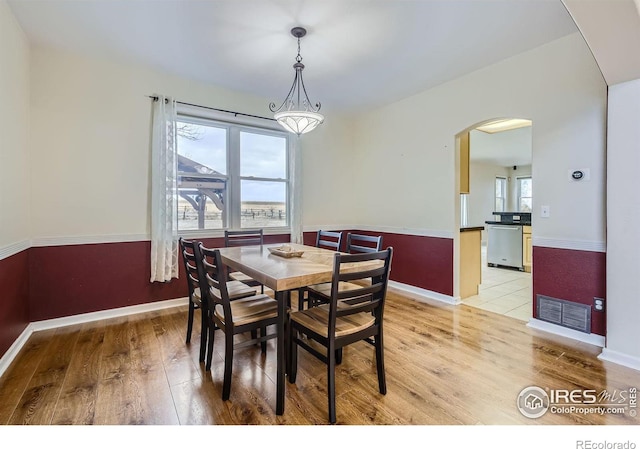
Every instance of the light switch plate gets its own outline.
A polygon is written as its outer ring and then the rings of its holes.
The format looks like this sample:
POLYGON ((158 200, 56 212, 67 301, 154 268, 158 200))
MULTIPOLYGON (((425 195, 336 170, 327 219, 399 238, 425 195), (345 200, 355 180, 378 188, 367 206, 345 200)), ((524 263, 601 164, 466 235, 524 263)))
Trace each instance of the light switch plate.
POLYGON ((541 217, 544 218, 549 218, 550 216, 550 206, 546 205, 542 205, 544 206, 541 206, 541 217))

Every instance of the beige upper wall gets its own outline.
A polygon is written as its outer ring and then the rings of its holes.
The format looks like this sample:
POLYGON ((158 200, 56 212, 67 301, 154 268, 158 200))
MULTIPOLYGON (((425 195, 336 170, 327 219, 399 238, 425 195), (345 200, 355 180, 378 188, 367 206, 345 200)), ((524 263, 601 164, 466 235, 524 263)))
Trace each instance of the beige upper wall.
POLYGON ((596 58, 608 85, 612 85, 640 78, 640 24, 640 0, 562 0, 587 42, 596 58))
MULTIPOLYGON (((537 237, 604 243, 604 147, 606 88, 592 57, 580 36, 576 34, 353 119, 327 114, 327 122, 315 132, 302 137, 303 173, 303 223, 306 228, 354 225, 451 237, 456 225, 454 214, 454 137, 457 132, 486 119, 509 116, 534 119, 533 144, 533 177, 544 180, 534 186, 534 210, 542 204, 551 205, 552 217, 544 220, 534 216, 537 237), (567 172, 570 168, 591 168, 591 182, 578 185, 568 183, 567 172)), ((123 63, 81 57, 48 48, 31 49, 31 118, 33 238, 147 235, 149 227, 149 149, 150 101, 146 96, 155 92, 173 95, 179 100, 265 116, 266 99, 253 97, 123 63)))
POLYGON ((29 45, 27 39, 4 0, 0 0, 0 253, 3 248, 13 244, 28 241, 30 237, 29 172, 28 131, 29 121, 29 45))
POLYGON ((353 119, 347 116, 329 114, 323 125, 307 135, 302 136, 304 141, 302 149, 303 165, 302 175, 303 197, 303 226, 305 230, 327 229, 335 226, 342 228, 357 225, 356 217, 360 206, 354 199, 354 190, 360 176, 365 175, 354 162, 353 119))
POLYGON ((356 162, 365 173, 378 173, 361 178, 357 194, 363 205, 357 218, 364 225, 383 225, 391 229, 409 229, 430 235, 453 235, 458 224, 455 218, 455 135, 470 126, 489 119, 507 117, 529 118, 533 120, 532 141, 532 165, 534 184, 534 235, 540 245, 556 242, 560 245, 604 249, 605 229, 604 188, 606 86, 597 66, 582 37, 576 33, 401 101, 372 111, 357 118, 355 129, 356 162), (578 184, 569 182, 567 171, 573 168, 590 168, 592 180, 578 184), (543 219, 539 216, 540 205, 550 205, 552 217, 543 219))
MULTIPOLYGON (((32 49, 31 96, 32 130, 33 234, 34 239, 68 237, 101 240, 105 237, 122 238, 147 236, 149 232, 149 197, 151 100, 146 96, 157 93, 173 96, 180 101, 258 115, 268 115, 268 100, 191 81, 142 67, 101 59, 92 59, 48 48, 36 47, 32 49)), ((330 117, 320 129, 301 139, 303 163, 304 208, 315 223, 323 223, 328 215, 333 223, 338 220, 350 221, 348 206, 342 199, 344 187, 327 173, 327 168, 339 166, 343 159, 348 126, 336 117, 330 117)))

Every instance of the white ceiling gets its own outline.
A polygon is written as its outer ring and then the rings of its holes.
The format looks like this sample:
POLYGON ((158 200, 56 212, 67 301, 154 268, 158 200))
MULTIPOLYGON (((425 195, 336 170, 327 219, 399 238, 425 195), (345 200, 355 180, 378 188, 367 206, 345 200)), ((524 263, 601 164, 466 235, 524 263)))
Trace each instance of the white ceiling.
POLYGON ((470 132, 470 158, 472 161, 505 167, 530 165, 532 162, 532 126, 489 134, 475 129, 470 132))
POLYGON ((309 32, 300 45, 305 66, 304 79, 312 102, 320 101, 325 111, 349 110, 355 111, 392 102, 577 31, 576 26, 560 0, 210 0, 9 0, 8 4, 33 44, 52 46, 97 57, 113 58, 142 64, 190 78, 262 96, 276 102, 283 101, 293 79, 293 65, 297 50, 296 41, 288 31, 294 26, 305 26, 309 32))

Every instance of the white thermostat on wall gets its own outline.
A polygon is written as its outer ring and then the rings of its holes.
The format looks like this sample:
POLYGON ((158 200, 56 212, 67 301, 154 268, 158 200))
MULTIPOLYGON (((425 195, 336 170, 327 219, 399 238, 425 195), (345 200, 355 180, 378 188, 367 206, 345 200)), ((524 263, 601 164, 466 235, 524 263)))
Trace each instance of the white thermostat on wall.
POLYGON ((590 179, 590 170, 588 169, 572 169, 568 170, 569 178, 572 181, 589 181, 590 179))

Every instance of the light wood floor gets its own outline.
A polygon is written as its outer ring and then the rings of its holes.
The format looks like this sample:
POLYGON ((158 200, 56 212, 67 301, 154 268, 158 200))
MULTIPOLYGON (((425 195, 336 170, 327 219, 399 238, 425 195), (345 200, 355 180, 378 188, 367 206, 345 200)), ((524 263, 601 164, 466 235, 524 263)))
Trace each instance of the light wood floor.
MULTIPOLYGON (((273 339, 265 357, 256 346, 236 351, 230 401, 221 401, 223 336, 217 337, 214 366, 210 374, 198 362, 197 325, 191 346, 184 343, 187 306, 35 333, 0 380, 0 423, 5 424, 323 424, 327 423, 326 372, 324 365, 300 349, 297 384, 286 383, 285 415, 275 416, 275 355, 273 339)), ((337 419, 340 424, 640 424, 631 415, 547 414, 537 419, 525 418, 516 407, 517 396, 524 387, 534 385, 547 389, 592 389, 613 392, 640 386, 640 372, 598 360, 599 348, 532 330, 519 320, 470 307, 422 303, 393 292, 389 293, 385 315, 385 348, 388 395, 378 394, 373 347, 361 342, 346 349, 337 373, 337 419)))

